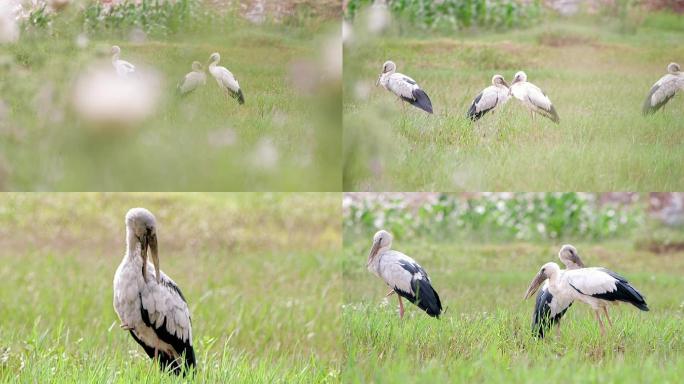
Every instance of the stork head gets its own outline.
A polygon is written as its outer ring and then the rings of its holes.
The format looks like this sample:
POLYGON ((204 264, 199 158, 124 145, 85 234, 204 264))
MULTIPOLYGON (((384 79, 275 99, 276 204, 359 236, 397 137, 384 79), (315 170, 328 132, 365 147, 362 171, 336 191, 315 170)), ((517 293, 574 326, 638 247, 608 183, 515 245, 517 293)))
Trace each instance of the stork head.
POLYGON ((523 71, 519 71, 515 74, 514 78, 513 83, 514 84, 518 82, 526 82, 527 80, 527 76, 525 72, 523 71))
POLYGON ((146 282, 147 262, 147 252, 148 246, 151 251, 152 261, 155 269, 156 279, 160 283, 160 274, 158 254, 158 247, 156 231, 156 220, 153 214, 148 210, 144 208, 131 208, 126 215, 126 225, 129 238, 129 241, 137 241, 140 245, 142 261, 142 271, 143 277, 146 282))
POLYGON ((494 86, 501 85, 502 85, 508 88, 509 86, 502 75, 498 74, 497 74, 492 77, 492 83, 494 86))
POLYGON ((111 54, 114 55, 119 55, 121 51, 120 47, 117 45, 113 45, 111 48, 111 54))
POLYGON ((202 65, 201 63, 197 61, 193 61, 192 66, 193 71, 202 71, 202 65))
POLYGON ((532 296, 544 282, 545 280, 553 277, 556 273, 560 272, 560 268, 555 262, 550 262, 543 265, 538 273, 532 281, 529 286, 525 294, 524 299, 526 299, 532 296))
POLYGON ((220 54, 217 52, 215 52, 211 54, 209 60, 210 63, 218 63, 220 60, 220 54))
POLYGON ((383 68, 382 73, 393 73, 395 70, 396 72, 396 65, 393 61, 389 60, 383 64, 383 68))
POLYGON ((577 269, 585 267, 575 247, 569 244, 567 244, 562 246, 559 252, 558 256, 562 263, 569 269, 577 269))
POLYGON ((669 73, 675 74, 679 72, 680 72, 681 69, 679 64, 673 62, 668 65, 667 69, 669 73))
POLYGON ((381 78, 383 74, 390 74, 395 72, 396 70, 396 65, 393 61, 389 60, 383 64, 383 66, 382 71, 377 80, 376 85, 377 87, 380 83, 380 78, 381 78))
POLYGON ((368 264, 370 264, 371 260, 376 256, 381 249, 388 248, 390 247, 393 239, 392 235, 388 232, 384 230, 380 230, 374 235, 372 247, 368 259, 368 264))

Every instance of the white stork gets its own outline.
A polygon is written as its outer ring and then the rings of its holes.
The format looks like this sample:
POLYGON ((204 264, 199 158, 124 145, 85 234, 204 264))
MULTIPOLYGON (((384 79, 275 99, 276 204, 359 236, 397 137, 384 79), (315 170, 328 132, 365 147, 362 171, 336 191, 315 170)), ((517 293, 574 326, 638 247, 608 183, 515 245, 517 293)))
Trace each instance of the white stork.
POLYGON ((130 74, 135 72, 135 66, 129 62, 124 60, 120 60, 120 54, 121 50, 119 46, 115 45, 111 47, 112 59, 112 64, 116 71, 117 75, 121 77, 125 77, 130 74))
POLYGON ((665 75, 658 80, 652 87, 643 105, 643 115, 653 114, 665 105, 669 100, 675 96, 678 91, 684 89, 684 75, 681 71, 679 64, 675 63, 670 63, 667 67, 668 74, 665 75))
POLYGON ((543 266, 531 283, 524 297, 526 299, 532 295, 546 279, 550 280, 548 287, 550 293, 559 300, 570 301, 578 300, 591 306, 595 313, 601 332, 605 335, 604 325, 600 315, 602 309, 611 327, 612 323, 608 315, 607 306, 613 302, 624 302, 629 303, 643 311, 649 310, 643 296, 635 288, 631 286, 625 278, 605 268, 585 268, 562 271, 556 263, 550 262, 543 266))
POLYGON ((430 316, 438 318, 442 310, 440 299, 437 293, 433 288, 426 271, 412 258, 402 253, 390 249, 392 242, 392 235, 384 230, 380 230, 374 236, 372 248, 368 257, 367 266, 368 270, 385 281, 391 289, 387 296, 395 292, 398 296, 400 319, 404 314, 404 309, 401 297, 405 298, 426 312, 430 316))
MULTIPOLYGON (((554 324, 556 324, 557 333, 560 329, 560 319, 572 304, 572 302, 566 298, 556 297, 549 292, 547 279, 544 283, 537 295, 533 317, 532 327, 534 334, 540 338, 544 337, 547 330, 554 324)), ((585 267, 575 247, 571 245, 563 245, 559 251, 558 256, 562 263, 566 266, 566 270, 573 270, 585 267)))
POLYGON ((181 291, 174 281, 159 269, 158 251, 155 216, 145 208, 132 208, 126 215, 127 250, 114 278, 114 307, 121 321, 120 327, 124 330, 129 331, 134 340, 142 347, 150 358, 158 359, 162 370, 167 368, 176 374, 184 373, 196 365, 194 350, 192 344, 192 335, 191 318, 188 306, 181 291), (152 264, 147 261, 147 252, 148 246, 151 252, 152 264))
POLYGON ((429 113, 433 113, 432 105, 428 96, 413 79, 405 75, 396 72, 396 64, 392 61, 385 61, 382 72, 379 76, 376 86, 381 85, 387 90, 394 94, 402 100, 411 104, 429 113))
POLYGON ((502 75, 497 74, 492 77, 492 85, 487 87, 476 96, 469 109, 467 115, 472 121, 476 121, 486 114, 487 112, 492 111, 496 108, 505 104, 510 99, 510 90, 509 86, 502 75))
POLYGON ((245 102, 243 93, 236 78, 233 75, 228 69, 222 66, 218 66, 220 59, 220 54, 216 52, 210 55, 209 63, 209 71, 216 80, 220 88, 226 92, 232 97, 236 99, 241 106, 245 102))
POLYGON ((537 113, 552 120, 555 123, 559 123, 559 117, 551 101, 541 89, 535 85, 527 81, 527 75, 522 70, 516 73, 510 88, 512 95, 517 99, 525 106, 529 109, 531 114, 537 113))
POLYGON ((206 75, 204 71, 200 62, 194 61, 192 64, 192 71, 186 74, 181 82, 178 87, 181 95, 185 95, 193 91, 202 85, 206 85, 206 75))

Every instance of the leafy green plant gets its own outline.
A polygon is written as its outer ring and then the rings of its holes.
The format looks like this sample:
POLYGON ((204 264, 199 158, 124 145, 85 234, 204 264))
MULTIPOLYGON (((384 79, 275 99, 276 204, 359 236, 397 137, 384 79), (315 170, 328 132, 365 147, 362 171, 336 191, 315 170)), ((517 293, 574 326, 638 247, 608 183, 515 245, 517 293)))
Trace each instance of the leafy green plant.
POLYGON ((398 237, 426 236, 438 239, 450 239, 456 237, 464 237, 489 241, 518 239, 522 240, 571 239, 594 240, 615 237, 629 232, 643 221, 643 210, 634 206, 598 205, 593 194, 572 193, 539 193, 487 194, 463 200, 457 195, 441 195, 434 201, 426 202, 417 207, 408 205, 402 198, 393 198, 386 200, 364 200, 350 203, 345 211, 344 220, 345 234, 363 235, 381 228, 391 231, 398 237))
MULTIPOLYGON (((542 9, 539 1, 525 2, 525 3, 513 0, 445 0, 441 1, 427 0, 388 0, 388 7, 395 16, 413 25, 423 29, 456 30, 478 27, 492 29, 507 29, 525 26, 538 19, 542 9)), ((350 0, 345 11, 345 17, 352 20, 358 12, 366 6, 371 4, 372 0, 350 0)))

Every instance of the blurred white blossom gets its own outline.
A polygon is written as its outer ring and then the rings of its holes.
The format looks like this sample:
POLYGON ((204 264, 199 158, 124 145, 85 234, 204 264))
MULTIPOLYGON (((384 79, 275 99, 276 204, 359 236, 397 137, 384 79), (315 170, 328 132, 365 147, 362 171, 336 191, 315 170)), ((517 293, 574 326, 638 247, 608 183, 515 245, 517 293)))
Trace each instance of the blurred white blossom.
POLYGON ((74 89, 72 102, 75 110, 81 118, 90 123, 107 126, 112 125, 128 126, 139 123, 150 116, 155 112, 159 97, 160 77, 155 71, 142 68, 133 76, 122 78, 116 75, 115 71, 108 65, 93 67, 81 74, 77 80, 74 89))
POLYGON ((16 0, 2 0, 0 3, 0 44, 16 42, 19 38, 20 33, 17 18, 21 11, 21 6, 16 0))
POLYGON ((278 162, 279 156, 278 151, 272 140, 272 139, 265 137, 260 139, 256 146, 254 151, 252 154, 252 163, 255 167, 263 169, 270 169, 275 168, 278 162))
POLYGON ((371 33, 378 34, 382 33, 389 27, 391 20, 391 15, 385 0, 375 0, 373 4, 369 9, 368 22, 368 29, 371 33))

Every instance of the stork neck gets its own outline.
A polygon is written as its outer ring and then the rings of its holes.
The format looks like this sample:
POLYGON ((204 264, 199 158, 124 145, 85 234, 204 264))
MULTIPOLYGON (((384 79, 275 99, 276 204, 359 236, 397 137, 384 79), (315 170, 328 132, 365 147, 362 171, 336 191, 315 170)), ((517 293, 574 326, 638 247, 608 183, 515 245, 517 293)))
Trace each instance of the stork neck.
POLYGON ((134 233, 127 228, 127 249, 125 257, 134 262, 142 259, 140 257, 140 243, 134 233))

